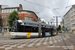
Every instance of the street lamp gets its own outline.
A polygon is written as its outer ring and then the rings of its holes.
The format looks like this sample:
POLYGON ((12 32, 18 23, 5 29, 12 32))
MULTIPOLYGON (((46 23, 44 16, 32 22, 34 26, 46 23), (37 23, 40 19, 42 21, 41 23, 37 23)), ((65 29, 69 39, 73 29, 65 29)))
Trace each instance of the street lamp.
POLYGON ((52 26, 52 22, 54 21, 54 19, 50 19, 51 22, 50 22, 52 26))
POLYGON ((59 16, 54 16, 52 17, 56 17, 56 34, 58 34, 57 27, 58 29, 58 17, 61 17, 59 16))

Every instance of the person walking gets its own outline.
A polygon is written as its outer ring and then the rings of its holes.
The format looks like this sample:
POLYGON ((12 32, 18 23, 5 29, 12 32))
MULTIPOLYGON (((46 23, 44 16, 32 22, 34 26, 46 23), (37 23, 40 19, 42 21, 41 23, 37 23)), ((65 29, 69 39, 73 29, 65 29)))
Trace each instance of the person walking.
POLYGON ((4 35, 4 29, 2 32, 2 35, 4 35))

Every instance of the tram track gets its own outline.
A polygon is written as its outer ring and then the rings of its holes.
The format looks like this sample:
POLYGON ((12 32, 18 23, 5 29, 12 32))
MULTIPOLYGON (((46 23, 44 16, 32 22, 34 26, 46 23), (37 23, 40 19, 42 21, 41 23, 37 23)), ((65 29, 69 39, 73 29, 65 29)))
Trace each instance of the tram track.
POLYGON ((63 39, 62 35, 61 34, 62 39, 65 46, 66 46, 67 50, 73 49, 75 48, 70 48, 69 45, 70 44, 74 45, 71 47, 75 46, 75 45, 70 39, 65 36, 64 37, 63 39), (67 41, 65 41, 64 38, 65 38, 67 38, 67 41))
POLYGON ((70 42, 75 46, 75 44, 69 39, 65 36, 68 40, 70 42))
POLYGON ((66 43, 62 36, 61 35, 64 45, 66 46, 67 50, 69 50, 69 48, 68 48, 66 43))

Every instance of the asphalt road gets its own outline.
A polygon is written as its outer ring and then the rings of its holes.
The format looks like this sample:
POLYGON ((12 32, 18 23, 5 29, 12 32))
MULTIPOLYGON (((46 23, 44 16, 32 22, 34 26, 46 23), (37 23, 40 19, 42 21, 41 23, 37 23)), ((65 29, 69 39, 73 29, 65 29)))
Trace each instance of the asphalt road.
POLYGON ((59 33, 58 35, 50 37, 37 38, 23 39, 11 39, 10 40, 9 35, 6 34, 2 36, 0 33, 0 50, 75 50, 75 34, 66 34, 62 33, 64 34, 59 33))

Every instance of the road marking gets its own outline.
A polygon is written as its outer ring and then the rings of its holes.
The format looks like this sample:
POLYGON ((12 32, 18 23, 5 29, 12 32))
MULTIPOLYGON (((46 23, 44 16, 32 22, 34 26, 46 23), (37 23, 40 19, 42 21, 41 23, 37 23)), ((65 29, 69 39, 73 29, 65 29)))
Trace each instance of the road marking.
POLYGON ((57 43, 56 39, 54 38, 56 37, 53 37, 54 43, 57 43))
POLYGON ((7 47, 7 48, 4 49, 6 50, 13 49, 11 47, 7 47))
POLYGON ((63 36, 62 36, 64 40, 67 40, 67 38, 66 38, 63 36))
POLYGON ((59 42, 62 41, 62 37, 61 36, 57 36, 57 37, 59 40, 59 42))
POLYGON ((0 49, 2 48, 6 48, 3 46, 1 46, 0 49))
POLYGON ((40 46, 42 42, 45 38, 42 38, 36 45, 36 46, 40 46))
POLYGON ((60 35, 59 37, 62 42, 62 37, 60 35))
POLYGON ((49 40, 49 44, 53 44, 52 39, 52 37, 50 37, 49 40))
POLYGON ((42 39, 41 38, 39 39, 35 39, 37 40, 32 43, 26 46, 31 47, 38 41, 42 39))
POLYGON ((10 47, 16 47, 16 45, 10 45, 10 47))
POLYGON ((70 38, 68 35, 65 37, 70 38))
POLYGON ((4 47, 9 46, 11 45, 4 45, 4 47))
POLYGON ((48 41, 48 37, 47 37, 44 42, 43 45, 45 45, 49 42, 46 41, 48 41))
POLYGON ((59 43, 60 41, 56 35, 56 38, 59 43))

